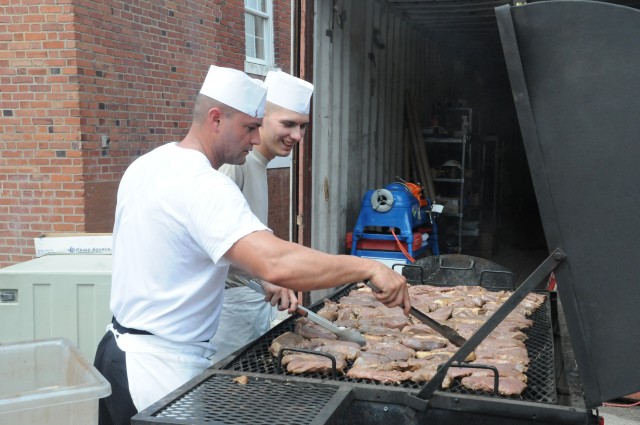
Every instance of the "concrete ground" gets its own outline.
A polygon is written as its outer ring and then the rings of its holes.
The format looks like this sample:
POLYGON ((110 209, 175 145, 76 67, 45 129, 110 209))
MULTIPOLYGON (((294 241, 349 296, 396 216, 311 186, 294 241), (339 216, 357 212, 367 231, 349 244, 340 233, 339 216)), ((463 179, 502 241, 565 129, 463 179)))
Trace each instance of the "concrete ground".
MULTIPOLYGON (((626 407, 607 407, 599 408, 599 413, 604 419, 604 425, 636 425, 640 424, 640 406, 626 407)), ((615 404, 619 404, 630 403, 626 401, 620 401, 615 404)))

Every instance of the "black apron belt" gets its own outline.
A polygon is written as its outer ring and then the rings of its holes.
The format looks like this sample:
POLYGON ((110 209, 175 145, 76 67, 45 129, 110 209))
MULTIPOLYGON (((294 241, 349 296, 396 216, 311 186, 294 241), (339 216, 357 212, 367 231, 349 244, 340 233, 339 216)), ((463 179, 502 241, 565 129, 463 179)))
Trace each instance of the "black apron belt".
POLYGON ((147 335, 154 335, 150 332, 145 330, 141 330, 129 328, 125 327, 118 323, 118 322, 115 318, 115 316, 112 317, 112 322, 113 328, 119 332, 121 334, 126 334, 147 335))
MULTIPOLYGON (((118 323, 114 316, 112 316, 112 322, 113 328, 121 334, 125 334, 148 335, 155 335, 149 331, 130 328, 125 327, 118 323)), ((210 341, 208 340, 204 340, 199 342, 207 343, 210 341)))

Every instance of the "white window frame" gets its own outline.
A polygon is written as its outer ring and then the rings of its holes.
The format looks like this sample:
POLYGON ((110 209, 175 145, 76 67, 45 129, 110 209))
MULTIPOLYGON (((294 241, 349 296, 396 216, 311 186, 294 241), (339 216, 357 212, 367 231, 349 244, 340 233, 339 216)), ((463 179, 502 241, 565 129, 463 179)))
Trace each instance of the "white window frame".
MULTIPOLYGON (((266 19, 264 31, 264 44, 265 60, 253 57, 245 56, 245 72, 256 75, 261 75, 266 76, 269 70, 273 68, 275 60, 274 57, 274 41, 273 18, 273 0, 266 0, 266 12, 262 12, 248 7, 245 4, 245 26, 246 24, 246 14, 251 14, 261 18, 266 19)), ((246 37, 245 39, 245 47, 246 45, 246 37)))

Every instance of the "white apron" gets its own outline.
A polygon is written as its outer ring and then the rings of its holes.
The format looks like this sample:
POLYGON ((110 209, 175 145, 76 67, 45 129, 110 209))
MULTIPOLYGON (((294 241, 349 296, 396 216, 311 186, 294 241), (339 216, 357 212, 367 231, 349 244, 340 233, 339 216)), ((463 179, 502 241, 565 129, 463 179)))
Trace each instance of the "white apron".
POLYGON ((224 291, 224 301, 218 329, 211 341, 217 351, 211 358, 212 363, 215 363, 262 335, 270 329, 270 323, 275 317, 276 309, 263 300, 265 296, 246 286, 229 288, 224 291))
POLYGON ((126 361, 129 389, 134 404, 139 413, 202 372, 212 364, 209 358, 214 352, 209 343, 188 344, 171 342, 153 335, 119 334, 110 324, 107 329, 114 333, 119 348, 126 352, 126 361))

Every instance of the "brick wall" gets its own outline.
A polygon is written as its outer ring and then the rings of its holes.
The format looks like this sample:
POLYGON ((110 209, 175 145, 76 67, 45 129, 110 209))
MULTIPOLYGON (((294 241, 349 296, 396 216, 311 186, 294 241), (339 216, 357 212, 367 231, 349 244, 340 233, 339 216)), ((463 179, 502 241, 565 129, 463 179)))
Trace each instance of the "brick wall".
POLYGON ((274 53, 276 65, 286 72, 292 72, 291 68, 292 26, 291 1, 285 1, 273 0, 273 7, 274 35, 274 53))
POLYGON ((82 151, 79 143, 80 133, 77 70, 73 48, 75 35, 72 28, 72 5, 48 1, 36 2, 4 2, 0 9, 0 99, 2 114, 0 125, 0 181, 1 185, 0 204, 0 266, 31 259, 34 253, 31 238, 42 232, 81 231, 84 225, 82 194, 83 186, 82 151))
POLYGON ((274 234, 282 239, 289 240, 290 230, 290 171, 288 168, 276 168, 267 170, 269 193, 269 212, 268 223, 274 234))
MULTIPOLYGON (((34 258, 33 237, 45 232, 111 232, 117 185, 126 167, 138 156, 164 143, 181 139, 188 132, 192 103, 210 64, 244 69, 244 4, 243 0, 223 1, 180 0, 171 2, 143 1, 138 2, 73 0, 63 4, 56 0, 11 0, 0 3, 0 184, 0 267, 34 258)), ((288 70, 290 41, 289 2, 277 0, 273 2, 277 37, 283 39, 276 43, 277 66, 288 70)))

